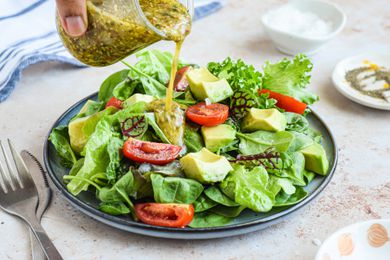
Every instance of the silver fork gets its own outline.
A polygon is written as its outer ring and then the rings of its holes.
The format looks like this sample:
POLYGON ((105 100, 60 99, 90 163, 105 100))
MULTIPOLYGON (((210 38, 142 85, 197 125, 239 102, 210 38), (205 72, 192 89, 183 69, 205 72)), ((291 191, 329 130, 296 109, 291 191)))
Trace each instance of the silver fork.
MULTIPOLYGON (((6 163, 8 171, 6 171, 0 159, 0 208, 6 212, 22 219, 28 224, 39 242, 46 256, 50 260, 59 260, 63 259, 46 233, 38 220, 36 216, 36 210, 38 203, 38 194, 34 183, 29 173, 23 170, 20 164, 23 161, 18 161, 11 151, 11 155, 17 170, 13 170, 11 166, 11 162, 1 141, 0 140, 1 151, 6 163)), ((12 145, 9 139, 8 144, 12 152, 12 145)))

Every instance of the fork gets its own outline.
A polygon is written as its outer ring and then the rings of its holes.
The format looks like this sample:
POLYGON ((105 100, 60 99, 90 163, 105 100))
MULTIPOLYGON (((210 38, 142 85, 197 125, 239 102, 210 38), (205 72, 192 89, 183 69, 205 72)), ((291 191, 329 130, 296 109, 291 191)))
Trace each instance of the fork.
POLYGON ((50 260, 59 260, 63 259, 46 233, 38 220, 36 216, 36 210, 38 203, 38 197, 37 190, 30 174, 20 167, 20 163, 24 163, 16 158, 14 149, 9 139, 8 140, 8 144, 11 152, 11 156, 16 167, 16 171, 12 169, 10 160, 7 155, 6 150, 1 141, 0 140, 1 151, 8 170, 7 172, 0 159, 0 208, 10 214, 18 217, 25 221, 30 227, 33 232, 46 256, 50 260))

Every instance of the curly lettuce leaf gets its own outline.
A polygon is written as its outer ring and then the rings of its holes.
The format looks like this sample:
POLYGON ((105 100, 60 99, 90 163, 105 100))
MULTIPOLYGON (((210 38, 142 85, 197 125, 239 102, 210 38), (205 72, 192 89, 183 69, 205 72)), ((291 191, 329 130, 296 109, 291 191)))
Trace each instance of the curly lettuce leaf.
POLYGON ((313 66, 309 58, 302 54, 298 54, 292 61, 286 58, 281 61, 277 63, 271 64, 270 62, 266 62, 265 66, 263 68, 264 75, 263 82, 263 87, 270 90, 286 95, 291 96, 307 104, 311 104, 319 100, 318 96, 306 90, 305 88, 310 82, 311 75, 310 74, 313 66))
POLYGON ((212 62, 208 63, 208 70, 213 74, 219 78, 225 78, 228 82, 233 90, 234 91, 243 90, 247 90, 255 94, 262 84, 262 74, 253 67, 255 66, 246 64, 243 60, 239 59, 236 62, 229 57, 221 62, 212 62))

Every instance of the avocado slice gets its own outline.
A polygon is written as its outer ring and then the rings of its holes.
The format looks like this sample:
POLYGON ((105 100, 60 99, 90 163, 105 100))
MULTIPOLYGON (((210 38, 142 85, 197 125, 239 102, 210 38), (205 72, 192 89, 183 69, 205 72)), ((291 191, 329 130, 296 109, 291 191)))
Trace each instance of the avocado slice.
POLYGON ((68 126, 69 130, 68 131, 70 139, 70 144, 72 148, 75 152, 80 153, 83 149, 89 138, 94 131, 97 124, 103 116, 107 115, 112 114, 118 110, 113 107, 109 107, 104 110, 93 114, 89 116, 78 118, 70 122, 68 126))
POLYGON ((122 106, 125 107, 127 107, 135 104, 136 103, 141 102, 150 103, 157 99, 151 95, 141 94, 138 93, 131 96, 123 102, 122 106))
POLYGON ((232 126, 225 124, 221 124, 216 126, 210 127, 202 126, 201 131, 203 138, 204 139, 206 148, 212 152, 215 152, 219 149, 229 144, 230 143, 235 139, 236 131, 232 126))
POLYGON ((326 175, 329 168, 329 163, 324 149, 320 144, 315 142, 315 143, 301 150, 301 151, 305 158, 305 169, 316 173, 322 175, 326 175))
POLYGON ((263 130, 276 132, 285 130, 287 122, 285 115, 274 108, 269 109, 265 109, 251 108, 243 119, 242 124, 242 130, 248 132, 256 131, 259 130, 263 130))
POLYGON ((228 160, 223 156, 216 155, 205 148, 203 148, 198 152, 194 153, 190 153, 181 158, 180 162, 185 173, 186 177, 197 180, 202 183, 206 184, 211 183, 222 181, 231 170, 233 169, 228 160))
POLYGON ((230 86, 226 79, 219 79, 208 71, 206 68, 198 68, 187 72, 186 76, 189 82, 190 89, 195 98, 199 100, 205 100, 207 97, 210 101, 214 103, 219 102, 233 95, 233 91, 230 86))
POLYGON ((87 100, 87 101, 80 110, 78 114, 79 115, 84 113, 88 111, 89 107, 97 103, 96 101, 91 100, 87 100))

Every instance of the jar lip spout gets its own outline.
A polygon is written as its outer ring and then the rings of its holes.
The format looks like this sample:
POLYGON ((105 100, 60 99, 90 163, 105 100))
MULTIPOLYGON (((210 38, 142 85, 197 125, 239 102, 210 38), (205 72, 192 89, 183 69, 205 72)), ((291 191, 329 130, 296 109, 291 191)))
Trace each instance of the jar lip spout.
MULTIPOLYGON (((159 29, 154 26, 148 19, 144 13, 141 7, 139 0, 135 0, 135 6, 137 10, 137 11, 145 25, 162 38, 165 39, 167 39, 168 38, 166 33, 159 29)), ((186 7, 192 19, 193 19, 194 15, 194 1, 192 0, 186 0, 186 7)))

